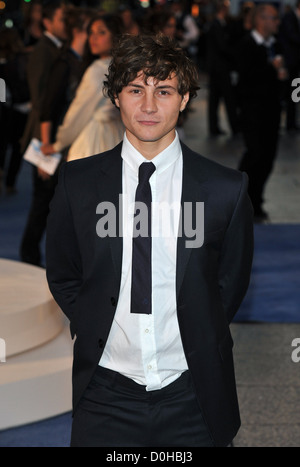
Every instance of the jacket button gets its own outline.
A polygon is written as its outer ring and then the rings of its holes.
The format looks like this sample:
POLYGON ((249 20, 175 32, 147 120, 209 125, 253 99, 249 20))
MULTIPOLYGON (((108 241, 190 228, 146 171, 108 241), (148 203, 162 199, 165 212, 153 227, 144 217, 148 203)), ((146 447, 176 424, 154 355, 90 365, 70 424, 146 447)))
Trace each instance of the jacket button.
POLYGON ((111 302, 112 306, 116 306, 116 302, 117 303, 115 298, 113 297, 111 297, 111 302))
POLYGON ((98 344, 99 348, 103 348, 104 344, 103 340, 101 339, 99 339, 98 344))

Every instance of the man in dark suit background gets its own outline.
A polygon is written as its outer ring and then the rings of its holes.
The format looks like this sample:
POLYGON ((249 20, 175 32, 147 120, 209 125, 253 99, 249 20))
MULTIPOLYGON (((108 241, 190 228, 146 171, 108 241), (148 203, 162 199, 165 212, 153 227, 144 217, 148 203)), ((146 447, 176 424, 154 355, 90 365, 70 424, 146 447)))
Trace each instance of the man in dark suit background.
POLYGON ((263 208, 263 198, 265 186, 272 169, 277 152, 281 109, 282 85, 287 77, 283 59, 275 35, 277 33, 280 21, 277 9, 271 5, 261 5, 256 8, 254 15, 254 29, 245 38, 241 44, 239 62, 239 96, 241 111, 242 130, 246 147, 245 152, 240 163, 240 170, 246 172, 249 177, 249 194, 253 204, 255 217, 258 222, 265 221, 269 217, 263 208))
MULTIPOLYGON (((45 139, 45 135, 41 134, 41 121, 40 119, 42 107, 47 91, 47 86, 51 70, 59 55, 65 39, 67 38, 66 33, 64 17, 64 9, 62 1, 49 1, 43 7, 43 22, 45 29, 43 36, 36 45, 31 53, 28 65, 28 80, 32 109, 29 115, 24 134, 22 138, 22 148, 24 153, 32 138, 36 138, 45 144, 49 144, 51 141, 45 139)), ((57 172, 51 177, 39 168, 33 167, 33 195, 31 205, 22 239, 20 250, 21 260, 27 263, 35 265, 41 265, 40 243, 45 232, 47 216, 49 211, 49 203, 53 196, 57 180, 57 172)), ((53 124, 52 132, 54 137, 56 129, 53 124)))
POLYGON ((207 67, 209 75, 208 124, 209 122, 209 132, 211 136, 216 136, 224 133, 219 124, 219 106, 222 98, 224 101, 227 115, 230 127, 233 135, 237 134, 240 130, 237 109, 237 105, 235 91, 233 87, 231 75, 232 71, 236 69, 235 56, 235 49, 230 42, 230 34, 227 23, 230 5, 230 0, 215 0, 216 15, 207 34, 207 67))
POLYGON ((294 9, 292 9, 283 16, 280 27, 278 37, 289 75, 286 97, 286 129, 289 131, 298 129, 297 124, 296 105, 291 98, 292 83, 295 78, 299 78, 300 66, 300 1, 297 1, 294 9))
POLYGON ((171 39, 137 36, 122 38, 116 47, 104 89, 119 110, 126 130, 123 142, 111 151, 62 165, 56 193, 51 204, 47 230, 47 277, 53 296, 70 321, 71 333, 75 337, 73 372, 73 422, 71 446, 144 446, 228 446, 241 426, 235 382, 230 324, 240 305, 248 287, 253 253, 253 229, 252 208, 247 192, 247 175, 224 167, 197 154, 180 142, 175 129, 178 117, 198 89, 198 78, 195 66, 171 39))

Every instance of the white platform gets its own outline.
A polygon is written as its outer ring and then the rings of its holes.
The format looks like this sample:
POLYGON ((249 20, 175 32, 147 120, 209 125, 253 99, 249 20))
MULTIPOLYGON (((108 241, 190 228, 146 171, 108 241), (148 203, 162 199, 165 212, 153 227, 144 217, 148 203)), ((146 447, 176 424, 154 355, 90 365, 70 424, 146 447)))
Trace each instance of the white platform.
POLYGON ((45 273, 43 269, 17 262, 4 260, 0 260, 0 338, 6 342, 6 363, 0 363, 0 430, 38 421, 70 411, 72 396, 71 382, 72 354, 73 343, 62 313, 54 301, 48 289, 45 273))
POLYGON ((14 261, 0 259, 0 338, 4 339, 6 344, 6 353, 7 357, 23 352, 45 343, 57 336, 62 331, 63 325, 63 317, 61 312, 52 297, 47 284, 45 270, 37 267, 14 261))

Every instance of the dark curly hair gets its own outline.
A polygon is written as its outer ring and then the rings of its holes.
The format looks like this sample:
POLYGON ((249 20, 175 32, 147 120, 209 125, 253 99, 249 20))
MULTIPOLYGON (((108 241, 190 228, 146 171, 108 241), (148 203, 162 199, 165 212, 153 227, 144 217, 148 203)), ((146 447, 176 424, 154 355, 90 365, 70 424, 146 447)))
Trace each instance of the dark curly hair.
POLYGON ((138 74, 142 71, 145 77, 145 84, 150 77, 158 81, 163 81, 169 78, 175 74, 178 80, 178 92, 182 96, 189 92, 190 94, 190 99, 196 96, 199 88, 198 83, 198 73, 196 65, 187 57, 185 53, 177 44, 174 40, 162 35, 153 36, 149 35, 133 36, 135 35, 122 35, 112 53, 112 60, 108 70, 104 84, 104 93, 115 105, 115 99, 123 89, 136 78, 138 74))

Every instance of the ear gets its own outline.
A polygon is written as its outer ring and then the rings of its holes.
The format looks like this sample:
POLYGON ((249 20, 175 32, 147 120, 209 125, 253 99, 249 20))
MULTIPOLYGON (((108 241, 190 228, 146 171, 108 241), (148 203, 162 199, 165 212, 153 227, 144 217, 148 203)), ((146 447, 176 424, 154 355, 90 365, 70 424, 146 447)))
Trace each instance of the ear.
POLYGON ((120 108, 119 98, 116 96, 115 97, 115 104, 117 108, 120 108))
POLYGON ((189 100, 189 96, 190 97, 189 93, 187 93, 183 96, 180 108, 180 112, 182 112, 186 107, 189 100))
POLYGON ((43 21, 43 25, 46 31, 47 29, 47 31, 51 30, 51 28, 52 22, 47 18, 43 18, 42 23, 43 21))

